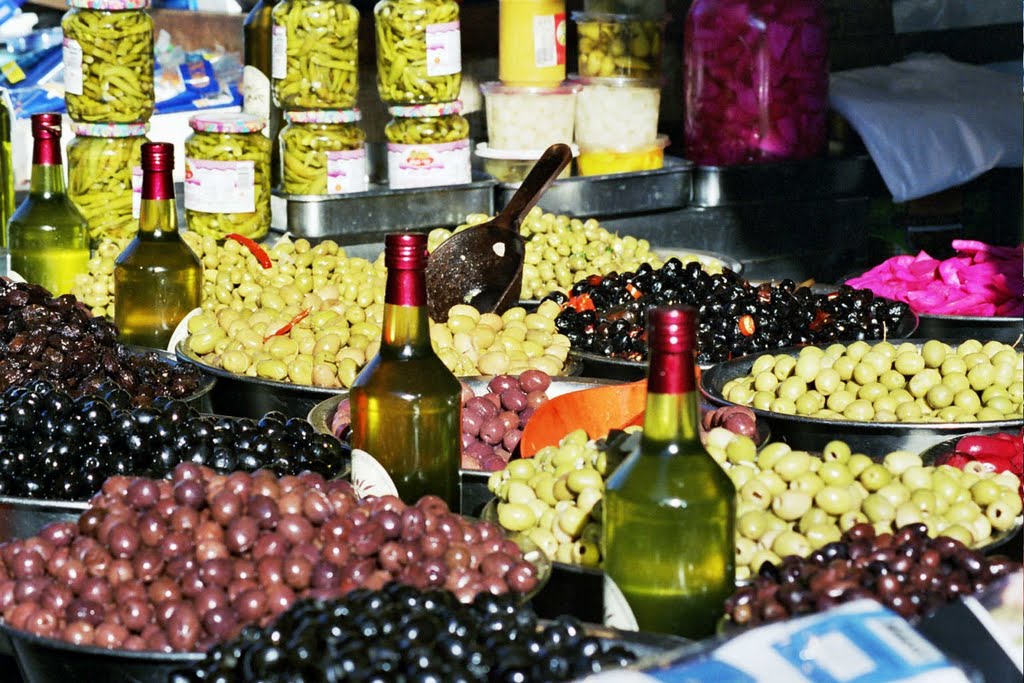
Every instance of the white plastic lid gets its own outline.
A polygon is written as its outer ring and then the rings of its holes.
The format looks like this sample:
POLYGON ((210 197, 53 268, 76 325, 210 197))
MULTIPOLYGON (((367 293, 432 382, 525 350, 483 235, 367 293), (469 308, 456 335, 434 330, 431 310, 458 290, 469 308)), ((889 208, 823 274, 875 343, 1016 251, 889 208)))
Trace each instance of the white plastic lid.
POLYGON ((485 96, 493 94, 504 95, 516 95, 520 94, 544 96, 545 95, 567 95, 576 93, 581 88, 581 84, 573 82, 565 82, 558 86, 550 87, 528 86, 517 86, 507 85, 501 82, 495 81, 482 83, 479 87, 481 91, 485 96))
MULTIPOLYGON (((545 150, 502 150, 490 148, 486 142, 481 142, 476 145, 475 152, 480 158, 519 161, 536 161, 542 156, 545 150)), ((579 156, 579 147, 574 143, 570 143, 569 146, 572 152, 573 157, 579 156)))

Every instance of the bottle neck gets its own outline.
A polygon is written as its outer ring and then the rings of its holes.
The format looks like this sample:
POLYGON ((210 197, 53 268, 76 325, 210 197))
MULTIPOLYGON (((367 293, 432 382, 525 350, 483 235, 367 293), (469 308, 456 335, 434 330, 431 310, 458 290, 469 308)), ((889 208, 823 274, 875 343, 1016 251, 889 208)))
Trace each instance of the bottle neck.
POLYGON ((59 138, 35 138, 33 149, 33 164, 30 182, 30 194, 46 196, 65 194, 65 187, 59 138))
POLYGON ((414 356, 431 349, 426 301, 426 291, 425 274, 423 270, 408 270, 390 269, 386 285, 381 353, 391 356, 414 356))
POLYGON ((171 171, 145 171, 143 176, 142 197, 140 207, 139 236, 157 239, 165 235, 177 235, 177 214, 174 195, 173 180, 171 171))
POLYGON ((694 359, 692 353, 674 353, 652 352, 650 357, 643 439, 646 445, 658 447, 642 448, 643 453, 665 454, 663 447, 666 443, 699 442, 698 426, 699 422, 699 398, 695 380, 694 359))

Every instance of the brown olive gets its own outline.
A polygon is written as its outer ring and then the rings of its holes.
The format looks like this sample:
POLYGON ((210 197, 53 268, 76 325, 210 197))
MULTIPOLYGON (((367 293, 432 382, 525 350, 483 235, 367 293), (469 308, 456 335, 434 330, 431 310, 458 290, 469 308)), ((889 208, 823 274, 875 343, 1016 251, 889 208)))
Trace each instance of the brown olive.
POLYGON ((313 565, 309 560, 302 556, 291 554, 283 562, 283 567, 285 583, 296 590, 302 590, 308 588, 311 582, 313 565))
POLYGON ((145 510, 153 506, 160 498, 160 493, 159 488, 156 482, 150 479, 138 478, 129 487, 127 492, 126 499, 127 503, 138 510, 145 510))
POLYGON ((239 516, 242 512, 243 500, 239 495, 227 490, 222 490, 215 495, 210 501, 210 512, 211 516, 215 521, 223 526, 227 526, 231 520, 239 516))
POLYGON ((277 533, 281 534, 288 543, 292 545, 309 542, 314 538, 315 533, 315 529, 308 519, 299 512, 297 513, 287 513, 283 514, 277 526, 277 533))
POLYGON ((274 529, 280 517, 280 512, 276 500, 267 496, 259 494, 255 494, 250 496, 247 502, 247 513, 257 521, 261 529, 274 529))
POLYGON ((525 561, 521 561, 513 564, 505 575, 505 579, 510 589, 520 593, 527 593, 535 589, 539 582, 537 568, 531 563, 525 561))
POLYGON ((230 557, 230 553, 227 548, 224 542, 212 540, 201 540, 196 545, 195 552, 196 560, 201 563, 209 560, 218 559, 225 559, 230 557))
POLYGON ((62 638, 66 641, 74 645, 85 646, 91 646, 94 642, 94 628, 92 624, 84 621, 74 621, 68 623, 63 630, 62 638))
POLYGON ((197 510, 204 506, 206 502, 206 488, 202 481, 198 479, 188 479, 176 483, 174 487, 174 499, 177 504, 188 508, 197 510))
POLYGON ((232 602, 232 605, 242 620, 248 622, 252 622, 257 620, 265 614, 268 606, 268 601, 267 594, 261 590, 250 590, 241 594, 237 599, 232 602))
POLYGON ((266 588, 274 585, 278 585, 284 583, 284 557, 280 554, 263 556, 257 563, 257 571, 258 581, 260 585, 266 588))
POLYGON ((102 603, 81 598, 70 601, 65 611, 65 618, 68 623, 73 622, 80 621, 88 623, 93 626, 96 626, 103 622, 105 617, 105 609, 102 603))
POLYGON ((190 651, 194 649, 200 635, 201 625, 198 615, 194 607, 188 603, 179 603, 178 608, 174 611, 169 620, 166 628, 168 642, 176 651, 190 651))
POLYGON ((122 625, 131 632, 136 633, 141 633, 144 628, 152 621, 154 615, 153 609, 147 601, 143 600, 133 599, 121 604, 118 610, 118 614, 122 625))

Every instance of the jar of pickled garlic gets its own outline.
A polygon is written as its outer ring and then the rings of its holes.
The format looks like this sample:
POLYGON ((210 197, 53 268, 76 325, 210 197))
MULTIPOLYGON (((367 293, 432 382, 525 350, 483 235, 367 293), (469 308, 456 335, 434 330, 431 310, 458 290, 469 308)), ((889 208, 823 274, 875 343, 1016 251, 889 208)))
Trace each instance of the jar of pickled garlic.
POLYGON ((701 165, 723 165, 805 159, 823 153, 827 144, 828 70, 828 26, 822 0, 788 0, 782 3, 765 0, 695 0, 687 15, 684 32, 685 157, 701 165))
POLYGON ((67 113, 73 121, 92 123, 134 123, 147 121, 153 112, 155 101, 154 80, 153 21, 148 12, 149 0, 69 0, 70 9, 62 18, 63 42, 63 78, 67 113))
POLYGON ((281 150, 283 191, 292 195, 330 195, 366 191, 368 187, 365 140, 365 132, 357 125, 361 117, 358 109, 319 111, 294 111, 285 113, 286 124, 279 137, 281 150))
POLYGON ((387 141, 388 177, 389 186, 396 189, 470 183, 471 177, 469 122, 461 115, 462 103, 458 100, 451 102, 409 106, 398 106, 388 109, 394 118, 384 127, 387 141))

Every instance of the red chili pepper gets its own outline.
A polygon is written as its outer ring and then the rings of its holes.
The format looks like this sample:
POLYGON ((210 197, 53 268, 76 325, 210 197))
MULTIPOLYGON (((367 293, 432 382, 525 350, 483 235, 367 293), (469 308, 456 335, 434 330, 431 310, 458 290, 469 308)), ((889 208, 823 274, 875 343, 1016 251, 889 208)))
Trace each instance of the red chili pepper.
POLYGON ((625 288, 628 293, 635 299, 639 299, 643 294, 640 290, 631 283, 627 283, 625 288))
POLYGON ((754 334, 756 327, 756 323, 754 317, 749 314, 741 316, 738 320, 738 328, 742 335, 749 337, 754 334))
POLYGON ((976 435, 962 437, 956 444, 956 452, 972 458, 987 461, 1004 460, 1008 463, 1020 450, 1017 443, 992 436, 976 435))
POLYGON ((252 239, 236 233, 231 233, 226 235, 226 239, 232 239, 248 249, 252 255, 256 258, 259 264, 265 269, 271 268, 273 264, 269 256, 263 248, 252 239))
POLYGON ((292 328, 308 316, 311 312, 311 308, 308 308, 301 311, 297 314, 287 323, 270 335, 264 337, 263 341, 265 342, 275 336, 278 336, 286 334, 292 330, 292 328))
POLYGON ((578 312, 597 309, 588 293, 583 293, 578 295, 574 296, 569 299, 568 305, 573 308, 578 312))

